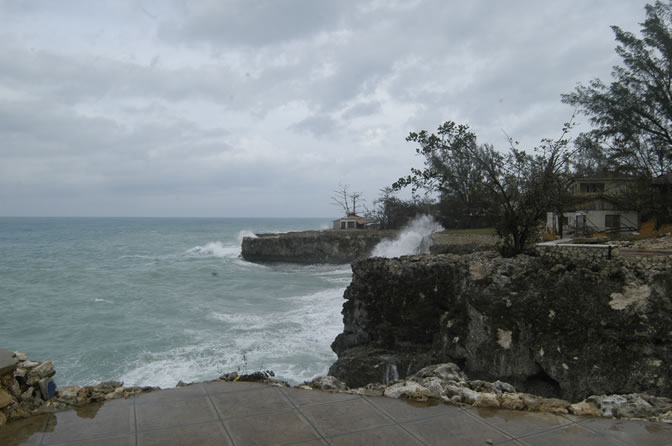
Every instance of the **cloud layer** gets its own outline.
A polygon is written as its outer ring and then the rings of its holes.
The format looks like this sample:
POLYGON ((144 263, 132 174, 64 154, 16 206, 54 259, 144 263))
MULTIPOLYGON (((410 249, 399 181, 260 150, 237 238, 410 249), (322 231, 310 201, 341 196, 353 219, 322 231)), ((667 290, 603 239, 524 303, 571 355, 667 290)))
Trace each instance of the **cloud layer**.
POLYGON ((320 2, 304 0, 104 1, 38 1, 0 0, 0 14, 6 23, 0 33, 0 215, 241 216, 336 216, 339 210, 329 205, 331 192, 341 182, 363 191, 370 204, 379 190, 422 162, 404 139, 409 130, 434 129, 446 119, 470 124, 482 141, 505 147, 504 130, 530 148, 542 138, 556 136, 573 111, 559 101, 560 94, 595 77, 607 79, 616 59, 610 24, 637 32, 645 1, 490 2, 396 1, 383 0, 320 2))

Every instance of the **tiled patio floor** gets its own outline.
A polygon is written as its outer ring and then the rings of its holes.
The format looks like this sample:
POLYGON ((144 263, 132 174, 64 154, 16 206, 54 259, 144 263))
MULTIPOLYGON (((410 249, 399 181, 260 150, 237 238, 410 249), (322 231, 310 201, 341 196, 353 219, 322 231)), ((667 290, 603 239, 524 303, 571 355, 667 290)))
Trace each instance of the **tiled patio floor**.
POLYGON ((672 445, 672 426, 658 423, 585 418, 538 413, 485 409, 462 408, 441 404, 430 407, 416 407, 402 400, 278 387, 263 384, 243 383, 209 382, 181 388, 158 391, 126 400, 118 400, 24 420, 0 427, 0 445, 93 445, 97 446, 186 445, 306 445, 569 445, 573 446, 592 445, 672 445))

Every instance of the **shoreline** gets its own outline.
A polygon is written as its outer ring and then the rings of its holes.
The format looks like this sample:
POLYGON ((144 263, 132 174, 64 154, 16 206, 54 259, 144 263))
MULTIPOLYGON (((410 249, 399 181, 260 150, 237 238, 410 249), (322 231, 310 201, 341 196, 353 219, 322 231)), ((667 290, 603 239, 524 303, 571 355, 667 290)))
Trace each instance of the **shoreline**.
POLYGON ((269 385, 328 392, 347 393, 365 396, 381 396, 406 400, 415 405, 428 407, 438 404, 447 404, 460 407, 499 409, 627 420, 643 420, 672 424, 672 399, 641 394, 593 395, 579 402, 574 403, 556 398, 546 398, 528 393, 518 393, 512 385, 500 381, 490 382, 470 379, 453 363, 431 365, 404 379, 394 379, 386 384, 371 383, 361 387, 350 388, 333 376, 320 376, 308 382, 293 386, 284 381, 276 380, 272 371, 259 371, 243 375, 233 372, 221 376, 217 379, 187 383, 181 381, 173 388, 123 386, 123 382, 109 381, 90 386, 69 386, 58 388, 51 378, 56 374, 51 360, 42 362, 30 361, 22 352, 12 352, 17 367, 10 371, 4 366, 0 375, 0 426, 22 419, 44 414, 85 407, 89 405, 119 399, 126 399, 144 393, 163 391, 209 382, 255 382, 269 385), (448 397, 448 388, 454 393, 452 397, 448 397))

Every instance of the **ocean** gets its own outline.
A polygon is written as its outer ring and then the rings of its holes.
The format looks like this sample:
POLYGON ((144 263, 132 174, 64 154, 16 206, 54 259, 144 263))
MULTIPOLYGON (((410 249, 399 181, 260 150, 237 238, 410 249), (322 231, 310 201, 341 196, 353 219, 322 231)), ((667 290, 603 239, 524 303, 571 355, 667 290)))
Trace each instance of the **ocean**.
POLYGON ((30 360, 54 360, 57 385, 87 385, 109 380, 123 381, 127 385, 175 386, 179 380, 187 382, 209 380, 231 371, 248 372, 273 369, 277 378, 296 384, 325 373, 336 358, 329 345, 343 328, 341 312, 344 291, 351 279, 351 265, 254 264, 239 258, 242 236, 257 232, 282 232, 329 227, 330 219, 73 218, 0 218, 0 347, 27 352, 30 360))

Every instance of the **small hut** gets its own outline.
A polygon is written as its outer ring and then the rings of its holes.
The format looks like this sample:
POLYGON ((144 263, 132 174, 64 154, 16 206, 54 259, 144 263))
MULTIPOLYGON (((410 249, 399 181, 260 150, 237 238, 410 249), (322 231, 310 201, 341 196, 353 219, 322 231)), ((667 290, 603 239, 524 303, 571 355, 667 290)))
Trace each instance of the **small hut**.
POLYGON ((373 221, 367 218, 359 216, 354 213, 349 213, 347 216, 333 221, 333 229, 365 229, 370 227, 373 223, 373 221))

